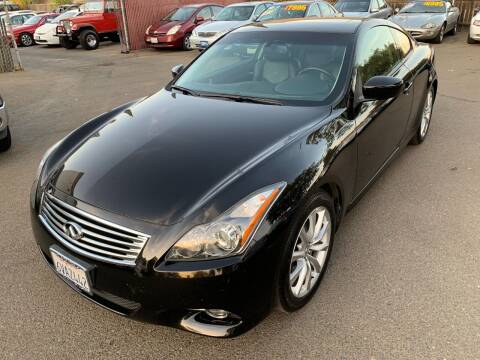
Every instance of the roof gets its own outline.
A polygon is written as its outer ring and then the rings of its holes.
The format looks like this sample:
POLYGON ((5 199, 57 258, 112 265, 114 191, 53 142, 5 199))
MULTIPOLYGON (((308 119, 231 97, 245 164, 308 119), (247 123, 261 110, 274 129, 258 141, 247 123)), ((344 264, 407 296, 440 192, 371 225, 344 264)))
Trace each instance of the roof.
POLYGON ((251 2, 234 3, 229 5, 228 6, 228 7, 241 6, 255 6, 261 4, 267 3, 271 3, 274 1, 253 1, 251 2))
POLYGON ((360 18, 328 18, 308 19, 303 18, 301 19, 292 19, 274 20, 261 23, 255 23, 242 27, 235 32, 242 31, 248 31, 264 29, 275 31, 289 31, 312 32, 327 33, 348 34, 352 34, 356 32, 362 23, 367 20, 360 18))

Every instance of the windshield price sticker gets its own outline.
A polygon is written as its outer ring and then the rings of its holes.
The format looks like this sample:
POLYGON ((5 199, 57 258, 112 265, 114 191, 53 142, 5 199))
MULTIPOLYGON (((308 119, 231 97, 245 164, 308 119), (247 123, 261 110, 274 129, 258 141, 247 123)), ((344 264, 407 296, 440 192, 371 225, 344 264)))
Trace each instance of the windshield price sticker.
POLYGON ((288 11, 305 11, 307 8, 307 6, 305 5, 289 5, 284 8, 288 11))
POLYGON ((425 7, 426 6, 430 6, 435 7, 443 6, 444 4, 443 2, 439 1, 428 1, 423 3, 425 7))

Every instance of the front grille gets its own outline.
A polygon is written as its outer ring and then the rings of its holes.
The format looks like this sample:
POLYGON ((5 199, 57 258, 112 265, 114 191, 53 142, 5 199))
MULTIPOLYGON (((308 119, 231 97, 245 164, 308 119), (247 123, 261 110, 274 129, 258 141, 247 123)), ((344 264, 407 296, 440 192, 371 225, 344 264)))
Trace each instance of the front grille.
POLYGON ((107 221, 80 210, 56 198, 48 193, 44 193, 42 199, 39 218, 57 240, 70 249, 86 257, 114 264, 130 266, 134 266, 137 258, 150 236, 107 221), (76 231, 74 239, 68 229, 73 226, 76 231))
POLYGON ((70 33, 71 32, 71 28, 70 23, 69 21, 64 21, 66 22, 62 22, 64 28, 66 33, 70 33))
POLYGON ((214 37, 217 33, 218 32, 198 32, 198 36, 201 37, 206 37, 206 38, 210 37, 214 37))

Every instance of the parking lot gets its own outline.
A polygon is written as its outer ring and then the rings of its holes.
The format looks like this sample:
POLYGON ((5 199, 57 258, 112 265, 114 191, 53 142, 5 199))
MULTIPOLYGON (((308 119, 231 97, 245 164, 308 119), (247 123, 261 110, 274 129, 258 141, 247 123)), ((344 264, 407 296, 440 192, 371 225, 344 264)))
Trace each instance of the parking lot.
POLYGON ((59 358, 66 359, 90 358, 199 359, 229 358, 402 359, 480 359, 480 173, 480 45, 466 45, 466 33, 462 32, 436 46, 436 58, 440 84, 430 134, 423 145, 406 149, 358 204, 347 216, 338 234, 329 269, 318 293, 306 307, 295 314, 273 313, 253 330, 237 338, 228 340, 211 339, 169 328, 138 323, 111 313, 83 299, 58 280, 39 256, 30 228, 28 196, 38 163, 46 149, 88 119, 132 99, 143 97, 158 90, 169 81, 171 67, 179 63, 187 63, 196 56, 196 52, 142 50, 128 55, 120 54, 120 46, 107 43, 94 52, 38 47, 20 49, 26 71, 0 75, 0 91, 10 109, 13 144, 11 151, 0 155, 0 354, 7 359, 59 358))

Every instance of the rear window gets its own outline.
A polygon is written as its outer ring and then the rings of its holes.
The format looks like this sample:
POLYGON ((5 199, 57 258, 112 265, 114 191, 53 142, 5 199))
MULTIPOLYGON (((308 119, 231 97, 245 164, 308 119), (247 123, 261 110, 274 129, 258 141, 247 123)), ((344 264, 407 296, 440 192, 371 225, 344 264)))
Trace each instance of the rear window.
POLYGON ((271 7, 264 12, 262 14, 258 19, 258 21, 264 21, 277 19, 300 18, 305 17, 308 9, 308 4, 285 4, 283 5, 276 5, 271 7))

